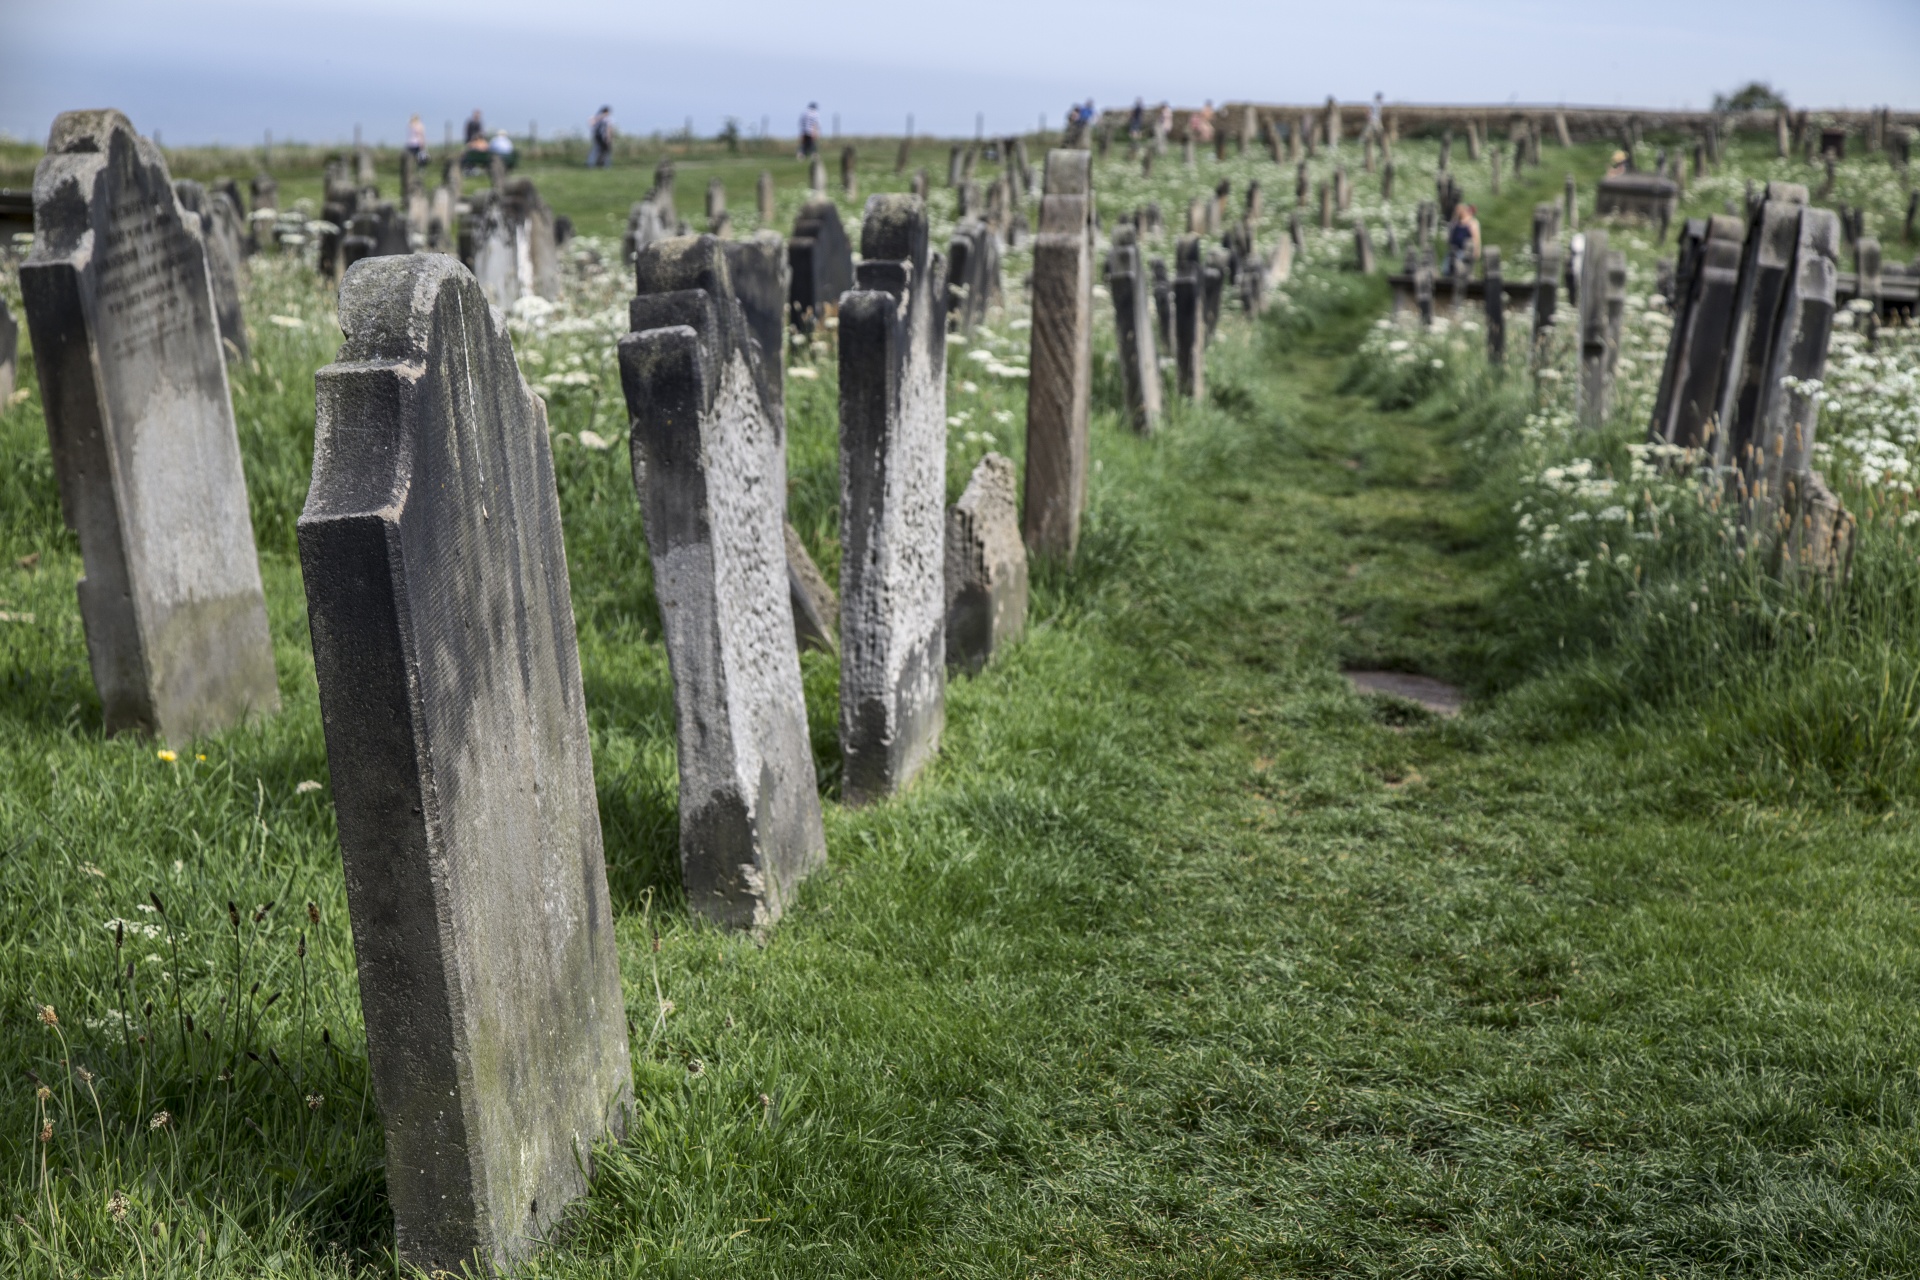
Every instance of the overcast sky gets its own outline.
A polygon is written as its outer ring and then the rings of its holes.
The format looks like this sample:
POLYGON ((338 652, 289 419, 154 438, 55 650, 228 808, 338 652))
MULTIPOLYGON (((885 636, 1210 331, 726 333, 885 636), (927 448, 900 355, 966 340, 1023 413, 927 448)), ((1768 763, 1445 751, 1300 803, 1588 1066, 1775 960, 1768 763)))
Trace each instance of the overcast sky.
POLYGON ((1274 101, 1365 100, 1377 89, 1398 100, 1707 106, 1713 93, 1755 78, 1770 80, 1799 105, 1920 107, 1920 0, 1380 0, 1295 3, 991 0, 938 4, 880 0, 730 0, 726 3, 618 4, 603 0, 249 0, 0 0, 0 132, 41 141, 59 110, 114 105, 169 144, 285 138, 335 142, 363 124, 369 140, 399 141, 410 112, 424 115, 432 141, 474 107, 519 134, 537 120, 541 134, 577 131, 604 101, 627 133, 678 129, 688 117, 707 136, 732 115, 751 133, 765 117, 783 135, 810 98, 849 132, 900 132, 911 112, 918 132, 971 135, 979 111, 992 131, 1058 122, 1069 100, 1274 101))

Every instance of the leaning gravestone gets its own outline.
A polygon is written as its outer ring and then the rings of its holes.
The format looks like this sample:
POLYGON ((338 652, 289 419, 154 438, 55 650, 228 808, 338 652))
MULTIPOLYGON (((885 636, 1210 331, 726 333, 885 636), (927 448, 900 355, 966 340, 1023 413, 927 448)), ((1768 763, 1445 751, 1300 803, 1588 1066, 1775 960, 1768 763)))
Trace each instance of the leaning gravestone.
POLYGON ((685 893, 694 912, 729 927, 758 928, 772 924, 791 901, 802 878, 825 861, 825 841, 794 636, 784 544, 784 448, 779 407, 767 401, 757 346, 734 294, 721 244, 711 237, 679 237, 650 244, 637 259, 638 296, 631 302, 634 331, 620 339, 621 378, 631 417, 633 461, 674 687, 680 790, 680 850, 685 893))
POLYGON ((945 650, 948 667, 971 674, 979 671, 999 652, 1016 641, 1024 628, 1028 599, 1028 558, 1019 530, 1015 465, 1008 458, 990 451, 977 465, 959 502, 947 510, 945 541, 945 650))
POLYGON ((206 260, 222 342, 229 360, 245 360, 249 351, 240 287, 241 252, 237 221, 220 215, 223 198, 191 180, 177 180, 173 185, 180 208, 196 217, 206 253, 206 260))
POLYGON ((4 297, 0 297, 0 412, 4 412, 11 402, 17 380, 18 325, 14 319, 4 297))
POLYGON ((1074 553, 1087 492, 1091 385, 1093 201, 1090 154, 1084 150, 1055 149, 1047 154, 1039 228, 1034 248, 1025 499, 1023 531, 1030 549, 1043 556, 1070 559, 1074 553))
POLYGON ((1650 438, 1692 450, 1705 447, 1730 340, 1732 316, 1746 227, 1738 218, 1721 215, 1708 220, 1691 220, 1683 231, 1680 257, 1676 265, 1675 293, 1668 353, 1657 392, 1650 429, 1650 438))
POLYGON ((1761 318, 1749 343, 1762 372, 1752 445, 1735 455, 1748 527, 1764 535, 1774 534, 1777 520, 1796 490, 1808 492, 1819 405, 1817 384, 1822 380, 1837 296, 1837 265, 1841 241, 1838 219, 1832 210, 1800 206, 1794 219, 1793 241, 1777 308, 1770 326, 1761 318))
POLYGON ((1801 210, 1807 205, 1807 189, 1802 185, 1770 181, 1751 210, 1733 306, 1733 325, 1715 408, 1714 458, 1716 466, 1741 466, 1758 435, 1774 330, 1798 243, 1801 210))
POLYGON ((852 286, 853 268, 851 247, 834 201, 818 194, 809 196, 797 216, 788 245, 790 269, 789 321, 797 332, 810 335, 816 326, 832 315, 842 294, 852 286))
POLYGON ((1171 350, 1173 345, 1172 334, 1172 283, 1165 260, 1159 257, 1154 257, 1148 261, 1152 283, 1156 338, 1156 348, 1163 350, 1171 350))
POLYGON ((1197 401, 1204 399, 1205 349, 1206 337, 1205 314, 1205 286, 1201 241, 1197 236, 1184 236, 1177 242, 1173 288, 1173 321, 1177 389, 1182 396, 1197 401))
POLYGON ((585 1193, 593 1144, 623 1132, 632 1097, 629 1052, 560 518, 543 405, 522 380, 510 344, 471 275, 447 255, 373 257, 343 279, 339 312, 345 338, 336 363, 318 372, 314 480, 297 527, 374 1085, 386 1132, 386 1179, 401 1260, 428 1272, 509 1266, 538 1247, 571 1202, 585 1193))
POLYGON ((907 786, 937 750, 944 721, 944 611, 943 556, 946 438, 944 263, 928 249, 926 206, 911 195, 876 195, 866 205, 855 285, 842 299, 839 334, 842 569, 840 727, 844 764, 843 798, 855 804, 881 798, 907 786))
POLYGON ((1151 434, 1157 427, 1163 411, 1162 390, 1152 311, 1151 286, 1143 267, 1134 229, 1123 223, 1115 228, 1108 260, 1107 284, 1115 309, 1116 340, 1122 377, 1123 397, 1128 422, 1139 434, 1151 434))
POLYGON ((279 708, 277 680, 204 241, 177 201, 163 158, 117 110, 67 112, 57 118, 34 182, 36 241, 20 275, 64 516, 79 538, 86 570, 77 594, 107 731, 144 730, 175 744, 279 708))

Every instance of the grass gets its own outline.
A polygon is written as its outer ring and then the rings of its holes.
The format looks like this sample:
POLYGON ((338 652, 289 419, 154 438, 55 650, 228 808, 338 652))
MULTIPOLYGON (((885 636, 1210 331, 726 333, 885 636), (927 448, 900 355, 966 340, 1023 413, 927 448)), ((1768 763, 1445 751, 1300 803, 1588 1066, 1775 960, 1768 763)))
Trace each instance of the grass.
MULTIPOLYGON (((945 751, 908 796, 862 811, 828 805, 830 864, 764 946, 693 924, 678 905, 669 684, 623 449, 555 451, 636 1061, 637 1122, 535 1273, 556 1276, 1900 1275, 1920 1269, 1914 816, 1908 793, 1744 787, 1741 757, 1702 749, 1696 688, 1567 695, 1590 661, 1519 610, 1503 474, 1476 447, 1488 402, 1426 393, 1395 409, 1353 376, 1354 355, 1386 297, 1378 282, 1317 270, 1259 327, 1232 321, 1210 353, 1210 398, 1146 441, 1120 430, 1110 375, 1101 375, 1092 502, 1078 564, 1038 573, 1030 636, 1000 664, 951 687, 945 751), (1348 664, 1397 666, 1460 681, 1481 697, 1457 722, 1353 694, 1337 672, 1348 664)), ((236 403, 286 708, 163 761, 148 742, 103 739, 72 593, 79 555, 60 523, 36 395, 0 416, 0 608, 36 621, 0 625, 0 1063, 0 1269, 13 1276, 389 1273, 391 1240, 291 525, 307 485, 312 369, 331 357, 325 300, 297 273, 263 266, 252 283, 258 366, 236 372, 236 403)), ((832 361, 789 383, 796 519, 831 573, 835 549, 832 361)), ((983 376, 953 347, 954 474, 987 446, 1019 451, 1018 393, 983 376)), ((530 378, 580 356, 596 383, 551 392, 555 431, 620 430, 597 337, 522 337, 530 378)), ((804 665, 824 788, 835 794, 834 667, 811 654, 804 665)), ((1198 185, 1170 164, 1150 188, 1114 160, 1100 177, 1118 205, 1198 185)), ((1553 167, 1483 204, 1496 227, 1559 189, 1553 167)), ((1404 189, 1433 149, 1405 146, 1404 189)))

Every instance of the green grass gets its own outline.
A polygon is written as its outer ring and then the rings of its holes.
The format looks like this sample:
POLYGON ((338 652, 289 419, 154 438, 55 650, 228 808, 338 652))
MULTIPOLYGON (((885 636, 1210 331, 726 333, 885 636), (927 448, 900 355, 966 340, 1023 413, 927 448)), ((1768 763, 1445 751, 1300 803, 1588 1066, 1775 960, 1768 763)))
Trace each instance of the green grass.
MULTIPOLYGON (((558 1276, 1865 1275, 1920 1271, 1914 811, 1901 790, 1870 798, 1823 784, 1788 793, 1740 785, 1741 759, 1701 748, 1691 685, 1639 705, 1614 682, 1584 703, 1565 692, 1584 668, 1518 607, 1502 474, 1477 447, 1484 405, 1432 393, 1394 410, 1352 376, 1353 354, 1386 297, 1380 283, 1327 272, 1259 327, 1231 320, 1210 354, 1210 397, 1149 441, 1122 431, 1103 375, 1089 523, 1073 571, 1041 570, 1028 639, 980 677, 953 683, 943 755, 906 797, 858 812, 828 805, 829 864, 764 946, 693 924, 678 902, 670 690, 624 450, 556 449, 608 858, 635 1037, 637 1120, 537 1273, 558 1276), (1338 673, 1343 664, 1400 666, 1459 681, 1481 696, 1460 721, 1354 696, 1338 673)), ((308 478, 312 370, 331 356, 324 299, 296 273, 261 269, 253 282, 259 366, 236 373, 236 401, 286 708, 164 762, 147 742, 103 739, 72 593, 80 558, 59 524, 37 395, 0 417, 0 608, 36 619, 0 625, 0 1153, 0 1269, 13 1276, 334 1274, 354 1263, 389 1272, 391 1244, 335 837, 326 770, 291 527, 308 478), (118 951, 109 919, 144 925, 118 951)), ((831 573, 836 542, 832 361, 789 383, 796 519, 831 573)), ((523 341, 552 367, 580 353, 597 384, 553 393, 555 431, 620 429, 597 341, 523 341)), ((972 369, 955 346, 953 408, 1017 454, 1017 387, 959 388, 972 369)), ((804 666, 824 789, 835 795, 834 666, 812 654, 804 666)), ((1125 177, 1117 160, 1101 171, 1114 205, 1175 196, 1216 171, 1125 177)), ((1496 227, 1558 188, 1550 165, 1483 206, 1496 227)), ((550 201, 582 222, 625 206, 543 179, 550 201)), ((1248 156, 1224 171, 1285 174, 1248 156)), ((956 444, 955 474, 988 444, 956 444)))

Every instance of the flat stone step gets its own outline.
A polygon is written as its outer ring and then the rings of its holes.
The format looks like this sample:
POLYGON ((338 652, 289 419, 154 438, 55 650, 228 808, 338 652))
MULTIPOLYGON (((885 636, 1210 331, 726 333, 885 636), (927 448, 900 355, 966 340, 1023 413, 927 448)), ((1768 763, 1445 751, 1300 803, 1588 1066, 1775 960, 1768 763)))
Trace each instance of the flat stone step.
POLYGON ((1436 715, 1450 717, 1458 715, 1465 705, 1465 695, 1459 688, 1440 680, 1425 676, 1393 671, 1348 669, 1342 672, 1357 690, 1364 693, 1393 695, 1417 703, 1436 715))

